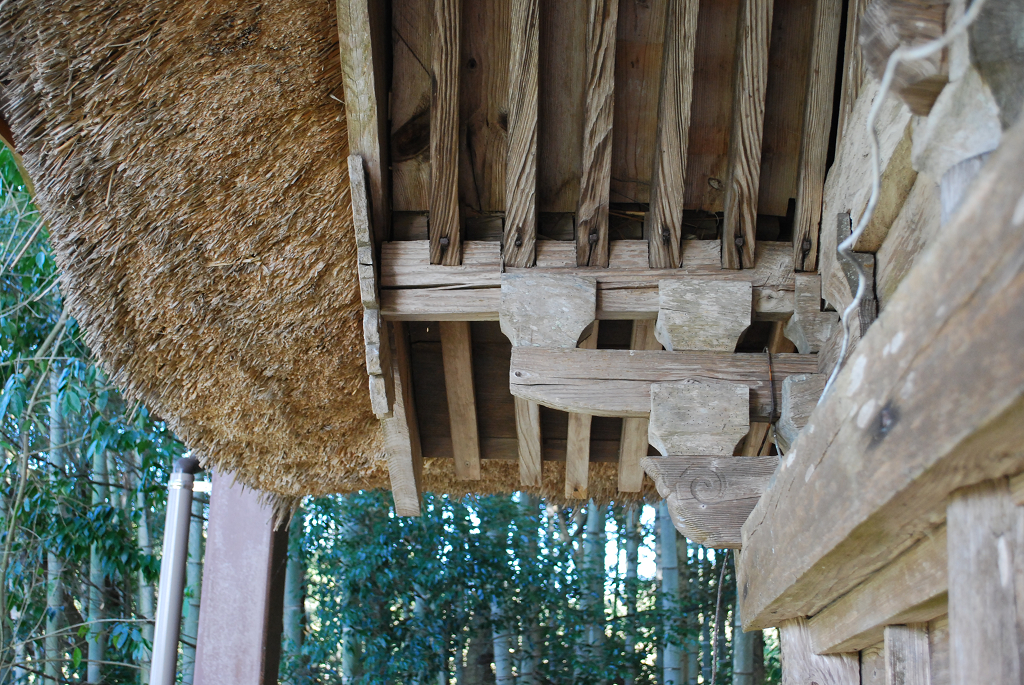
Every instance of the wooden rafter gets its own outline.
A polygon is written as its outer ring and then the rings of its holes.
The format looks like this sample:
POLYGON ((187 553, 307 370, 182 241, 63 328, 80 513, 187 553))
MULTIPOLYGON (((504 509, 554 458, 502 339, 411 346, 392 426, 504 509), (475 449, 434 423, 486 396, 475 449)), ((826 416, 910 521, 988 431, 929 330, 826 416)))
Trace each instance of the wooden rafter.
POLYGON ((533 265, 535 256, 537 210, 537 152, 539 85, 539 0, 512 0, 511 47, 508 111, 508 151, 506 175, 506 209, 503 248, 503 261, 506 266, 529 267, 533 265))
POLYGON ((584 117, 582 179, 576 215, 576 265, 608 267, 608 217, 611 173, 615 46, 618 6, 618 0, 590 0, 587 24, 587 84, 584 117))
POLYGON ((659 105, 657 143, 653 172, 650 209, 645 218, 645 229, 650 247, 649 257, 651 268, 676 268, 682 264, 683 214, 691 106, 693 95, 694 57, 699 0, 669 0, 668 19, 666 23, 660 100, 659 105))
POLYGON ((448 401, 456 477, 460 480, 479 480, 481 476, 480 469, 480 450, 478 430, 476 400, 473 375, 471 323, 463 321, 440 321, 441 346, 444 364, 445 385, 448 401))
POLYGON ((756 237, 756 220, 760 175, 761 153, 767 84, 768 56, 772 20, 773 0, 742 0, 738 32, 732 123, 722 231, 722 264, 724 268, 734 269, 749 268, 754 264, 756 237))
POLYGON ((429 217, 430 259, 431 264, 458 265, 462 260, 461 214, 459 200, 459 77, 462 10, 462 0, 435 0, 434 5, 431 63, 432 83, 430 126, 430 213, 429 217))

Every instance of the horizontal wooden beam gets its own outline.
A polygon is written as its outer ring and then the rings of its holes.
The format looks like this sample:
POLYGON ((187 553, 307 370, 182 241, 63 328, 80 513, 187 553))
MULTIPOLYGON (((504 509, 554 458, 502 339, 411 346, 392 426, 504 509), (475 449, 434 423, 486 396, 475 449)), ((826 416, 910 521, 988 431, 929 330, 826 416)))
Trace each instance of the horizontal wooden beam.
MULTIPOLYGON (((752 421, 767 421, 772 408, 771 384, 767 355, 708 352, 689 352, 513 348, 510 369, 510 387, 512 394, 558 410, 604 416, 648 417, 651 410, 651 384, 694 379, 731 381, 750 387, 750 416, 752 421)), ((781 382, 790 374, 811 373, 817 371, 817 358, 812 355, 782 354, 772 356, 772 372, 777 408, 781 400, 781 382)))
POLYGON ((834 602, 921 539, 922 535, 944 519, 947 497, 956 489, 1024 471, 1024 366, 1020 362, 1024 318, 1024 124, 1007 132, 951 223, 944 227, 920 256, 878 320, 871 327, 784 460, 776 479, 744 526, 744 551, 738 566, 745 629, 775 625, 789 618, 812 615, 834 602))

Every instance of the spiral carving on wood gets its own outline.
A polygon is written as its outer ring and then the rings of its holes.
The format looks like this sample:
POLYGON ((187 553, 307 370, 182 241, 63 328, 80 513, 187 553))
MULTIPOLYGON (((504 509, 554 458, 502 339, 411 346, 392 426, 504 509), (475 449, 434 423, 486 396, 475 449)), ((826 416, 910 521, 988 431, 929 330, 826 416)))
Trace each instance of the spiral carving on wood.
POLYGON ((702 505, 713 504, 722 501, 727 489, 727 479, 719 470, 709 467, 690 467, 682 474, 680 482, 677 486, 677 490, 681 495, 684 488, 688 488, 691 497, 702 505))

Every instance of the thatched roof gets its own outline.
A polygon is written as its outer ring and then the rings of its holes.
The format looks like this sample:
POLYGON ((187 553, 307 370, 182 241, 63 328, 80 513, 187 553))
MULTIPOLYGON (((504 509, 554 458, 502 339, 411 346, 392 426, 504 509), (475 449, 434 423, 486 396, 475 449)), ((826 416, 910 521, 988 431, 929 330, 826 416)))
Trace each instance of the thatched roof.
MULTIPOLYGON (((347 140, 333 1, 291 0, 265 4, 222 0, 98 0, 87 5, 66 0, 10 0, 0 5, 0 103, 37 189, 38 202, 50 226, 61 272, 61 288, 90 345, 127 397, 144 401, 208 464, 236 473, 240 481, 283 498, 389 485, 379 426, 368 398, 346 164, 347 140)), ((485 462, 482 482, 456 483, 449 460, 427 461, 423 488, 439 492, 492 492, 519 488, 516 462, 485 462)), ((614 464, 594 464, 593 495, 614 497, 614 464)), ((545 492, 561 490, 561 464, 545 463, 545 492)))

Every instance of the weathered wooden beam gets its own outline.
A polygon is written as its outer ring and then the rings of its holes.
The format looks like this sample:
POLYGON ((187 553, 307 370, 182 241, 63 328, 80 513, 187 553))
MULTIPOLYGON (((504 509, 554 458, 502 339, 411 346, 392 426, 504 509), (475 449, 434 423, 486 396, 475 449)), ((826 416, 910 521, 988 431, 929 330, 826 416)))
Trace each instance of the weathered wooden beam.
POLYGON ((1024 573, 1024 513, 1014 502, 1006 479, 998 479, 963 488, 950 498, 947 514, 949 555, 950 682, 956 685, 972 683, 1018 683, 1024 676, 1024 656, 1020 653, 1024 638, 1021 634, 1021 619, 1024 614, 1024 589, 1020 586, 1024 573))
POLYGON ((350 154, 360 156, 365 163, 368 177, 375 242, 381 242, 389 238, 390 216, 391 210, 388 177, 388 64, 391 47, 391 40, 387 30, 387 3, 382 0, 337 0, 336 6, 340 55, 345 97, 345 110, 350 154))
POLYGON ((927 623, 885 626, 884 638, 886 665, 886 685, 931 685, 930 672, 929 637, 927 623))
POLYGON ((542 466, 543 444, 540 419, 539 404, 515 396, 514 400, 518 446, 518 457, 520 469, 520 482, 522 486, 540 487, 542 483, 542 466))
POLYGON ((1024 126, 1011 130, 979 176, 959 212, 918 259, 885 310, 866 335, 787 456, 774 483, 744 526, 744 553, 738 565, 739 583, 747 588, 740 608, 747 628, 771 625, 791 617, 814 615, 910 547, 943 516, 945 497, 959 488, 1024 470, 1024 369, 1019 362, 1021 341, 1024 337, 1024 279, 1020 277, 1024 251, 1024 126))
POLYGON ((751 325, 752 289, 749 282, 718 281, 707 279, 690 279, 686 280, 664 280, 659 282, 659 309, 656 328, 656 336, 663 346, 669 351, 700 350, 734 352, 739 336, 751 325))
POLYGON ((503 274, 501 281, 501 305, 499 320, 502 331, 514 347, 527 346, 551 348, 574 348, 584 331, 596 319, 596 279, 578 276, 544 273, 531 270, 523 273, 503 274))
MULTIPOLYGON (((529 348, 513 348, 510 369, 510 389, 513 394, 556 409, 595 415, 647 418, 651 408, 651 384, 692 379, 724 380, 743 384, 750 388, 750 417, 752 421, 768 421, 772 409, 771 386, 767 356, 762 354, 736 354, 709 352, 682 352, 615 350, 560 350, 529 348)), ((814 355, 779 354, 772 357, 772 371, 777 407, 781 405, 781 383, 788 375, 817 372, 817 361, 814 355)))
POLYGON ((429 218, 430 264, 459 265, 462 260, 461 214, 459 200, 459 82, 462 0, 434 0, 431 64, 432 86, 430 123, 430 213, 429 218))
POLYGON ((506 209, 503 246, 503 261, 506 266, 521 267, 533 266, 535 258, 537 212, 537 154, 539 83, 539 0, 513 0, 511 10, 511 48, 508 111, 508 149, 505 199, 506 209))
POLYGON ((469 322, 443 321, 440 325, 440 335, 454 456, 456 477, 460 480, 480 480, 480 451, 473 372, 471 331, 469 322))
POLYGON ((776 439, 780 448, 786 453, 790 450, 800 432, 806 425, 823 391, 828 376, 824 374, 803 374, 788 376, 782 383, 781 406, 778 421, 776 425, 776 439))
POLYGON ((947 537, 945 527, 939 527, 870 578, 810 619, 809 624, 812 647, 815 653, 843 653, 860 651, 882 640, 884 626, 900 623, 918 623, 934 619, 947 613, 947 537))
POLYGON ((408 338, 404 322, 389 323, 394 354, 392 360, 395 382, 396 398, 392 417, 382 420, 382 427, 392 492, 395 504, 396 514, 400 516, 420 516, 420 488, 422 473, 422 449, 413 394, 411 360, 408 338))
POLYGON ((778 457, 759 457, 663 456, 659 457, 645 457, 642 462, 646 472, 654 481, 661 496, 667 500, 669 512, 677 529, 688 538, 696 543, 715 548, 740 548, 740 528, 764 491, 778 464, 778 457))
POLYGON ((828 340, 839 321, 839 313, 822 311, 821 300, 821 279, 819 274, 795 274, 794 314, 785 325, 784 333, 796 346, 800 353, 807 354, 819 352, 828 340))
MULTIPOLYGON (((618 491, 623 492, 641 492, 644 472, 640 461, 647 456, 649 443, 648 433, 649 423, 648 418, 623 418, 620 440, 618 476, 618 491)), ((631 350, 659 350, 661 346, 654 334, 654 322, 650 320, 639 320, 634 322, 631 340, 631 350)))
POLYGON ((808 75, 801 144, 793 234, 794 266, 796 271, 814 272, 817 268, 817 256, 824 186, 834 95, 835 68, 842 10, 842 0, 816 0, 810 66, 808 75))
POLYGON ((736 382, 688 379, 680 381, 652 384, 649 432, 649 442, 663 455, 675 455, 732 456, 736 446, 749 430, 750 387, 736 382))
POLYGON ((694 59, 699 0, 670 0, 668 4, 668 19, 666 23, 658 120, 657 144, 652 179, 650 210, 645 217, 645 230, 650 246, 650 267, 655 268, 677 268, 682 264, 683 234, 683 217, 687 154, 693 93, 694 59))
MULTIPOLYGON (((590 443, 592 414, 570 413, 568 421, 566 453, 565 496, 572 499, 586 499, 588 495, 588 484, 590 453, 590 443)), ((580 342, 579 348, 583 350, 596 350, 598 337, 598 323, 594 322, 589 336, 580 342)))
POLYGON ((837 150, 841 148, 853 109, 863 87, 867 72, 858 42, 860 21, 868 0, 849 0, 847 12, 847 21, 843 60, 836 146, 837 150))
POLYGON ((618 0, 589 0, 587 24, 587 82, 584 118, 582 177, 576 216, 576 265, 608 267, 609 240, 608 235, 608 218, 610 187, 614 98, 614 74, 616 30, 618 13, 618 0))
POLYGON ((818 655, 813 650, 806 620, 801 617, 783 622, 779 628, 781 655, 786 675, 784 682, 788 685, 810 685, 814 683, 833 685, 861 685, 860 665, 857 654, 829 655, 818 655))
POLYGON ((722 234, 722 266, 731 269, 750 268, 754 265, 757 205, 760 177, 761 153, 768 72, 768 56, 772 22, 773 0, 741 0, 738 34, 732 121, 722 234))

